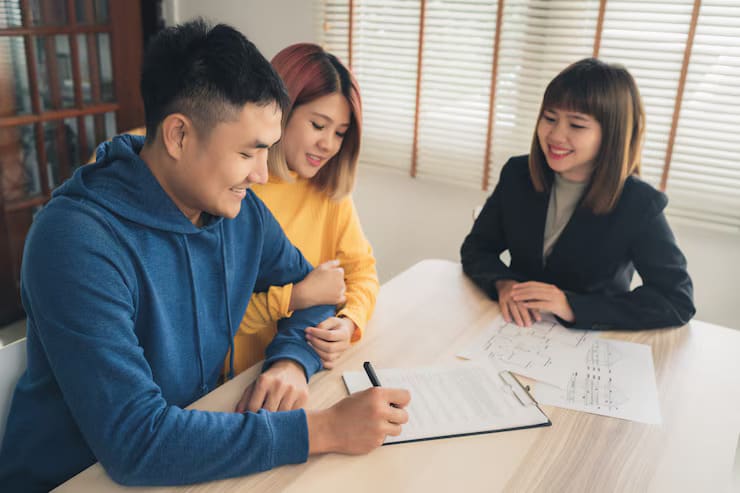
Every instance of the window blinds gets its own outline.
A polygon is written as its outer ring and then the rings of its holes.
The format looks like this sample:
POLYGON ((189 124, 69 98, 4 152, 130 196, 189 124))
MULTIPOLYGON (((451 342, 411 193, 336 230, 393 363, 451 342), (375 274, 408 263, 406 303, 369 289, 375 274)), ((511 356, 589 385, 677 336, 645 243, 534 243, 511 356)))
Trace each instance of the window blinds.
POLYGON ((740 88, 740 3, 735 0, 703 0, 699 14, 678 124, 666 190, 671 200, 671 211, 675 214, 735 230, 740 229, 740 88))
POLYGON ((426 4, 426 14, 424 20, 424 44, 421 59, 421 84, 418 132, 417 176, 472 186, 480 186, 484 169, 483 165, 486 148, 494 38, 495 33, 497 0, 480 1, 430 0, 426 4))
POLYGON ((599 6, 599 1, 523 1, 507 0, 504 6, 496 100, 490 187, 495 186, 502 166, 510 157, 529 153, 539 108, 545 88, 551 79, 570 63, 592 55, 595 30, 599 6))
POLYGON ((642 177, 656 188, 660 182, 674 110, 674 106, 692 12, 693 1, 675 1, 609 0, 607 3, 599 57, 608 63, 620 63, 628 69, 636 80, 642 97, 646 115, 646 129, 642 155, 642 177))
MULTIPOLYGON (((642 160, 644 180, 659 188, 664 169, 668 170, 666 189, 670 199, 669 213, 740 231, 740 151, 740 124, 735 123, 740 109, 740 5, 734 0, 461 0, 353 0, 352 66, 362 88, 365 117, 362 163, 407 171, 430 179, 481 188, 489 167, 488 189, 495 185, 502 165, 511 156, 528 153, 542 96, 547 82, 570 62, 598 53, 599 59, 625 65, 638 82, 646 110, 647 124, 642 160), (690 37, 694 9, 699 7, 694 36, 690 37), (496 33, 496 19, 501 14, 501 32, 496 33), (492 87, 493 64, 497 64, 497 76, 492 87), (604 21, 599 30, 600 7, 604 21)), ((349 52, 349 0, 324 0, 320 2, 325 21, 320 36, 327 49, 347 59, 349 52)))

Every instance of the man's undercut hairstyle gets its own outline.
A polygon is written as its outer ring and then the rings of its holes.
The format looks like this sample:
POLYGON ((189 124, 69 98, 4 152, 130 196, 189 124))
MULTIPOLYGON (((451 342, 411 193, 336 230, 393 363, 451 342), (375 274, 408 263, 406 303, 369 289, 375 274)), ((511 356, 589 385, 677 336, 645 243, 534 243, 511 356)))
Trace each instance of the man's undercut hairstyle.
POLYGON ((253 103, 263 107, 275 103, 284 113, 289 105, 287 92, 280 78, 270 64, 252 43, 242 34, 228 25, 221 24, 211 27, 201 18, 187 23, 167 28, 156 35, 150 43, 144 56, 141 81, 141 90, 145 111, 147 140, 150 144, 155 138, 158 126, 170 114, 181 113, 190 118, 200 135, 205 136, 220 122, 237 120, 239 112, 246 103, 253 103))

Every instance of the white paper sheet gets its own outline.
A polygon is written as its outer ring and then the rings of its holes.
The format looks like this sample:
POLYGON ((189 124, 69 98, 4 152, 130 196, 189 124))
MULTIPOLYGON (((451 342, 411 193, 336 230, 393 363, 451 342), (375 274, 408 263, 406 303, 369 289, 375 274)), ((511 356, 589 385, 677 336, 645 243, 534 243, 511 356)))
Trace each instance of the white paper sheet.
MULTIPOLYGON (((517 428, 548 423, 548 419, 508 372, 500 374, 491 367, 468 363, 455 366, 430 367, 407 369, 385 369, 375 370, 383 387, 405 388, 411 393, 411 401, 407 409, 409 420, 399 437, 387 437, 384 443, 391 443, 517 428)), ((344 372, 343 378, 349 392, 354 393, 368 388, 372 385, 364 371, 344 372)))
POLYGON ((598 339, 593 341, 585 358, 580 365, 574 367, 570 375, 557 386, 540 383, 536 384, 534 394, 539 403, 652 424, 660 424, 661 420, 651 347, 646 345, 607 339, 598 339))
POLYGON ((547 318, 528 327, 520 327, 513 323, 508 323, 499 315, 482 335, 457 356, 476 361, 490 361, 499 368, 555 385, 562 385, 570 375, 574 367, 579 365, 584 359, 592 341, 598 339, 598 333, 589 331, 568 329, 557 323, 554 318, 547 318))

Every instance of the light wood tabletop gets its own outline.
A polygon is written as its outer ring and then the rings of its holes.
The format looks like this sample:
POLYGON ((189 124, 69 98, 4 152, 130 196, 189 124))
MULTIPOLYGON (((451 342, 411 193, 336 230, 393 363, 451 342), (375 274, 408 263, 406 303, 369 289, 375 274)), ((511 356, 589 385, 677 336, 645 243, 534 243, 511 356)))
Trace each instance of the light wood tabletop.
MULTIPOLYGON (((551 427, 385 446, 365 456, 324 455, 312 457, 304 464, 283 467, 246 477, 175 488, 136 488, 131 491, 174 492, 343 492, 554 491, 626 492, 727 491, 731 486, 740 429, 740 331, 696 321, 680 328, 645 331, 603 333, 607 337, 652 345, 663 425, 649 425, 546 406, 542 407, 553 423, 551 427)), ((456 361, 455 354, 469 343, 499 314, 499 308, 465 278, 458 263, 425 259, 382 286, 376 310, 362 341, 349 350, 334 370, 321 372, 311 379, 308 408, 325 408, 347 395, 341 377, 342 371, 362 369, 362 361, 371 360, 376 368, 412 367, 456 361)), ((192 408, 231 412, 247 384, 256 378, 258 367, 254 367, 193 404, 192 408)), ((61 492, 129 491, 113 483, 98 463, 54 490, 61 492)), ((237 449, 233 460, 240 460, 237 449)))

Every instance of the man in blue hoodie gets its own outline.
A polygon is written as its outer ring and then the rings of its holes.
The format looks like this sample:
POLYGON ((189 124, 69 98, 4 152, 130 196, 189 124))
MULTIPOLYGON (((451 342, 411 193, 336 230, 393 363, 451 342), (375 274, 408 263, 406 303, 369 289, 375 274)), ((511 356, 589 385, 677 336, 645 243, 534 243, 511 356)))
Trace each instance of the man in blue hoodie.
POLYGON ((182 409, 215 387, 226 355, 252 292, 302 279, 312 268, 287 240, 275 219, 248 187, 267 180, 266 156, 270 146, 280 139, 282 110, 286 102, 285 88, 269 64, 242 34, 223 24, 210 29, 201 20, 164 30, 151 44, 145 56, 141 84, 146 113, 147 139, 124 135, 98 148, 97 163, 80 168, 37 216, 26 241, 22 272, 22 298, 28 317, 28 368, 16 387, 0 456, 0 490, 5 491, 47 491, 99 460, 114 480, 127 485, 176 485, 231 477, 307 460, 308 454, 325 452, 364 453, 378 446, 387 434, 399 434, 409 396, 402 390, 376 389, 345 399, 325 410, 303 411, 309 377, 321 368, 320 359, 305 341, 304 329, 333 314, 333 307, 321 306, 299 311, 279 323, 279 332, 266 352, 265 370, 256 383, 248 413, 215 413, 182 409))

